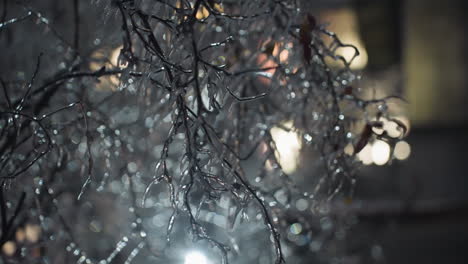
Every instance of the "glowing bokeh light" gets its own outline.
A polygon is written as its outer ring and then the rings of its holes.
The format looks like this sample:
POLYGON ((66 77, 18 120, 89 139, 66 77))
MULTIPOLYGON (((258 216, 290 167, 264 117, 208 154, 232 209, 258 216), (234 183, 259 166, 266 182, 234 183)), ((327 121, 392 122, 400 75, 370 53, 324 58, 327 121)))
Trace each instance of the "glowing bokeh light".
MULTIPOLYGON (((359 30, 358 15, 353 9, 347 8, 340 9, 335 9, 323 12, 320 20, 325 21, 334 21, 329 25, 328 29, 336 33, 342 42, 354 45, 360 53, 355 58, 356 52, 355 48, 348 47, 338 48, 336 53, 344 58, 348 62, 354 59, 349 67, 354 70, 362 70, 367 66, 368 60, 368 55, 360 35, 359 30)), ((339 66, 341 64, 330 60, 330 62, 335 66, 339 66)), ((333 42, 330 38, 329 42, 333 42)))
POLYGON ((297 132, 295 132, 291 122, 286 123, 282 126, 290 131, 288 131, 279 127, 275 127, 271 129, 271 134, 274 141, 276 145, 277 151, 275 155, 282 168, 286 173, 290 173, 294 172, 297 168, 297 162, 299 157, 299 153, 301 148, 301 143, 300 138, 297 132))
POLYGON ((185 257, 185 259, 184 264, 208 264, 208 262, 206 256, 201 253, 197 251, 191 251, 193 252, 189 252, 185 257))
POLYGON ((411 148, 409 144, 405 141, 399 141, 395 146, 394 153, 394 157, 399 160, 403 160, 407 159, 410 155, 411 151, 411 148))
MULTIPOLYGON (((91 54, 91 61, 89 65, 90 70, 94 71, 98 71, 104 67, 109 70, 110 69, 123 69, 128 67, 128 63, 119 60, 120 53, 124 46, 120 46, 111 50, 107 48, 102 48, 95 51, 91 54)), ((99 77, 100 82, 96 83, 96 89, 101 90, 115 90, 117 86, 120 82, 119 78, 120 74, 115 75, 103 76, 99 77)))
POLYGON ((372 146, 372 161, 377 165, 383 165, 387 163, 389 161, 390 157, 391 148, 390 147, 386 142, 380 140, 376 140, 372 146))
POLYGON ((17 248, 16 244, 12 241, 7 241, 9 242, 4 243, 2 247, 2 251, 5 255, 10 257, 14 255, 17 249, 17 248))
POLYGON ((290 233, 291 233, 295 235, 299 235, 302 231, 303 229, 301 224, 299 223, 295 223, 290 226, 290 233))
POLYGON ((371 165, 373 161, 372 152, 372 146, 369 144, 368 144, 358 153, 357 157, 358 155, 359 160, 361 160, 364 165, 371 165))

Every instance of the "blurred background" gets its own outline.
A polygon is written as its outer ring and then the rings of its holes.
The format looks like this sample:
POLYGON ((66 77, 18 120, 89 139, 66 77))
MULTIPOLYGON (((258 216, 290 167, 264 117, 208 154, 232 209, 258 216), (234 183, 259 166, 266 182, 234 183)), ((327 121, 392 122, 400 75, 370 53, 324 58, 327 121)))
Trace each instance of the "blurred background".
POLYGON ((439 1, 434 0, 317 0, 319 20, 330 22, 329 28, 340 36, 344 42, 352 43, 360 49, 361 55, 352 66, 363 73, 362 88, 366 89, 371 97, 380 98, 392 94, 401 94, 409 103, 399 102, 389 106, 390 113, 410 127, 408 136, 397 144, 393 153, 385 142, 374 141, 359 154, 365 166, 360 170, 353 204, 360 220, 354 231, 354 235, 349 236, 351 251, 360 249, 362 241, 374 241, 374 245, 367 251, 369 263, 379 262, 390 263, 468 263, 468 174, 465 166, 468 156, 468 113, 465 108, 468 97, 468 51, 468 19, 465 13, 468 9, 468 2, 463 0, 439 1))

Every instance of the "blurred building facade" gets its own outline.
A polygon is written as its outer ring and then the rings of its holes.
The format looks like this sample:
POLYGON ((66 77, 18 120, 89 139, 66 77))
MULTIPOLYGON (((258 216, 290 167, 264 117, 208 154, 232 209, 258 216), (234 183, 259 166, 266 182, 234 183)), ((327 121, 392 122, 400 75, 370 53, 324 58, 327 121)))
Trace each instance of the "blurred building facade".
POLYGON ((367 241, 374 241, 379 255, 372 250, 363 254, 368 256, 367 263, 467 263, 468 219, 468 174, 464 165, 468 156, 468 113, 465 108, 468 97, 468 61, 467 43, 468 19, 464 14, 468 7, 468 2, 461 0, 442 1, 408 0, 358 0, 354 1, 331 1, 323 5, 329 18, 345 10, 357 18, 358 44, 365 48, 368 64, 362 69, 366 87, 375 90, 375 95, 401 94, 409 103, 398 106, 397 114, 406 116, 411 122, 410 132, 406 140, 411 147, 410 157, 402 162, 396 160, 384 166, 365 166, 360 173, 355 199, 363 202, 363 220, 355 230, 356 237, 361 237, 363 233, 367 234, 367 241))

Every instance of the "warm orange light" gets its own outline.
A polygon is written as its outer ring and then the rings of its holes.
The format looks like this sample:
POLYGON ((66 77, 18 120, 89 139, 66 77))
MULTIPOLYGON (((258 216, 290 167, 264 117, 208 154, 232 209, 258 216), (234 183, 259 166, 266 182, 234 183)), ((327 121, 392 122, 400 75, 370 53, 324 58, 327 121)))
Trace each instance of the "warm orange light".
MULTIPOLYGON (((91 61, 89 65, 90 70, 97 71, 104 67, 107 69, 114 69, 116 68, 123 69, 127 67, 129 63, 120 62, 119 57, 121 50, 124 46, 120 46, 110 51, 107 49, 100 49, 91 54, 91 61)), ((103 76, 99 78, 100 83, 96 84, 96 88, 100 90, 110 90, 115 91, 117 86, 120 82, 119 75, 112 75, 108 76, 103 76)))
POLYGON ((4 243, 2 247, 2 251, 5 255, 10 256, 14 255, 16 251, 17 247, 15 243, 16 242, 11 241, 7 241, 9 242, 4 243))
MULTIPOLYGON (((332 21, 328 29, 338 35, 342 43, 350 44, 356 47, 359 52, 359 56, 355 57, 350 67, 351 69, 360 70, 366 68, 368 61, 368 55, 362 40, 359 35, 359 28, 357 14, 352 8, 343 8, 341 9, 336 9, 324 12, 321 15, 321 20, 326 21, 332 21)), ((354 57, 356 53, 355 49, 348 47, 344 47, 336 49, 336 54, 344 57, 349 62, 354 57)), ((330 64, 338 67, 343 65, 341 62, 331 60, 330 64)), ((327 43, 331 44, 333 40, 329 39, 327 43)))
POLYGON ((289 52, 287 48, 292 46, 291 42, 285 45, 285 44, 279 42, 272 44, 270 39, 264 42, 262 50, 265 51, 258 55, 257 60, 258 65, 262 68, 272 68, 274 69, 265 70, 266 76, 259 79, 261 82, 267 85, 271 83, 270 77, 274 75, 276 71, 275 67, 279 66, 276 61, 278 61, 283 64, 287 64, 289 56, 289 52), (273 49, 269 48, 271 45, 273 49), (277 59, 273 59, 273 57, 277 59))
POLYGON ((26 239, 26 235, 24 230, 22 228, 18 228, 15 234, 16 241, 21 242, 22 242, 26 239))
POLYGON ((34 243, 38 241, 40 237, 41 233, 41 229, 39 225, 33 224, 27 224, 25 227, 25 232, 26 238, 29 242, 34 243))
MULTIPOLYGON (((198 10, 196 14, 196 18, 199 20, 201 20, 205 19, 210 16, 210 11, 203 5, 201 5, 198 10)), ((217 3, 211 6, 216 11, 220 13, 222 13, 224 12, 224 8, 219 4, 217 3)), ((177 2, 180 8, 180 1, 177 2)))
POLYGON ((196 14, 196 18, 199 20, 201 20, 207 18, 210 14, 208 10, 209 9, 207 9, 203 6, 201 6, 198 10, 196 14))

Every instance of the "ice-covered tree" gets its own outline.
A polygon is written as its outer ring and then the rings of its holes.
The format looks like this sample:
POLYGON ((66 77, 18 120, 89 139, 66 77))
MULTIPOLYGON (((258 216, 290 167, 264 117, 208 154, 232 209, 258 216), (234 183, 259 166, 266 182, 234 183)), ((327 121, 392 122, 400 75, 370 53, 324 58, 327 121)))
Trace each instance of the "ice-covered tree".
MULTIPOLYGON (((359 87, 360 76, 348 68, 359 51, 346 44, 314 17, 314 0, 155 0, 34 1, 2 0, 0 16, 1 80, 0 121, 0 203, 2 256, 5 263, 256 263, 302 263, 294 257, 304 251, 319 262, 341 255, 340 244, 347 228, 353 222, 331 216, 329 202, 335 199, 349 199, 352 195, 358 161, 355 155, 374 137, 385 138, 387 134, 374 132, 382 126, 380 119, 387 116, 386 103, 396 97, 365 100, 359 87), (345 48, 355 55, 348 60, 337 54, 345 48), (307 168, 294 173, 290 168, 298 165, 307 168), (299 152, 310 154, 302 158, 299 152)), ((404 125, 395 121, 404 135, 404 125)))

